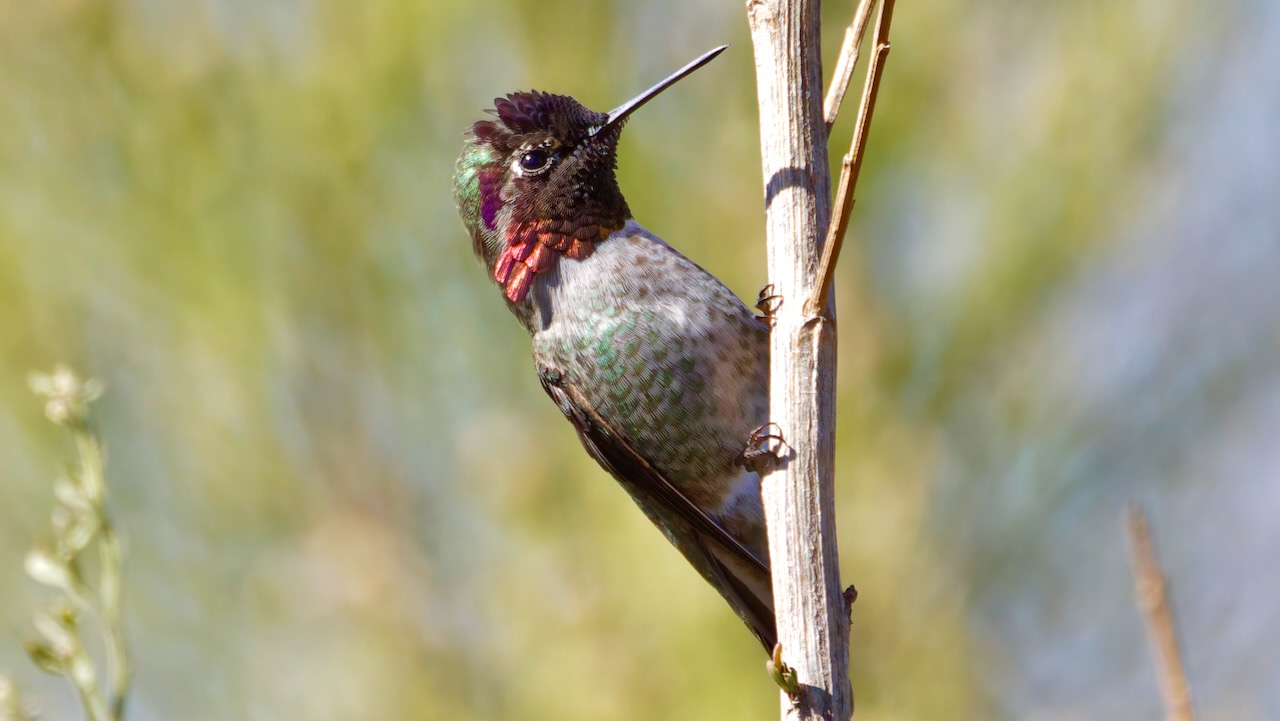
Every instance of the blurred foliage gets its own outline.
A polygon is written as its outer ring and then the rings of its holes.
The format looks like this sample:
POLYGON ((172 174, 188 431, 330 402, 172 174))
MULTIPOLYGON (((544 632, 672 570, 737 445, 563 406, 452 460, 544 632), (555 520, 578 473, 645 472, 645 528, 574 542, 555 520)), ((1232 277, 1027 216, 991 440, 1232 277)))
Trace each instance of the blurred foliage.
MULTIPOLYGON (((22 554, 41 533, 53 460, 68 455, 24 387, 28 372, 62 360, 102 378, 113 390, 99 405, 118 519, 129 546, 126 629, 137 664, 130 719, 773 719, 778 698, 751 637, 582 450, 532 378, 527 341, 472 258, 448 191, 462 132, 498 94, 536 86, 606 109, 707 47, 729 41, 731 51, 635 118, 621 143, 620 182, 638 219, 750 298, 765 281, 753 67, 741 3, 391 0, 0 0, 0 566, 0 667, 53 718, 72 718, 75 699, 24 663, 20 642, 41 591, 22 577, 22 554)), ((1151 508, 1177 598, 1197 701, 1207 719, 1280 718, 1279 627, 1266 600, 1280 590, 1276 432, 1280 425, 1278 127, 1280 11, 1274 3, 968 3, 932 0, 901 5, 838 292, 841 326, 839 496, 844 574, 859 587, 852 656, 859 718, 1150 718, 1159 706, 1125 567, 1119 510, 1134 495, 1151 508)), ((834 54, 853 6, 826 2, 825 51, 834 54)), ((848 138, 853 114, 846 111, 833 137, 848 138)))
MULTIPOLYGON (((26 651, 38 669, 66 678, 78 695, 88 721, 122 721, 132 672, 124 634, 121 602, 124 555, 119 536, 110 519, 102 444, 91 424, 90 406, 102 393, 101 383, 93 379, 83 380, 63 365, 50 374, 32 374, 31 389, 45 400, 45 416, 71 433, 78 451, 78 462, 52 485, 56 499, 51 516, 52 539, 34 547, 25 557, 25 570, 32 579, 58 592, 54 599, 34 615, 34 626, 41 638, 26 643, 26 651), (102 645, 105 664, 94 659, 88 648, 93 641, 102 645), (84 633, 95 623, 98 627, 100 639, 84 633)), ((11 706, 19 706, 15 697, 11 706)))
POLYGON ((30 721, 31 715, 20 697, 13 683, 8 677, 0 675, 0 721, 30 721))

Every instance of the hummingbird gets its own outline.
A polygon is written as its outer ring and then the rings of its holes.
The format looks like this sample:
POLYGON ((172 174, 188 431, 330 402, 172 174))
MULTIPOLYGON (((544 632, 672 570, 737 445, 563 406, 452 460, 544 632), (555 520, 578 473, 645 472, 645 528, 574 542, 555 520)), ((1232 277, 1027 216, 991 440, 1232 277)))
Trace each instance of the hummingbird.
POLYGON ((572 97, 535 91, 512 93, 494 100, 493 118, 475 122, 467 132, 454 177, 454 199, 476 254, 510 310, 531 336, 533 361, 542 387, 573 426, 586 450, 623 488, 644 513, 732 607, 769 652, 775 647, 776 635, 765 521, 759 492, 768 404, 769 325, 719 280, 634 220, 615 176, 620 132, 634 111, 723 52, 724 46, 711 50, 609 113, 594 112, 572 97))

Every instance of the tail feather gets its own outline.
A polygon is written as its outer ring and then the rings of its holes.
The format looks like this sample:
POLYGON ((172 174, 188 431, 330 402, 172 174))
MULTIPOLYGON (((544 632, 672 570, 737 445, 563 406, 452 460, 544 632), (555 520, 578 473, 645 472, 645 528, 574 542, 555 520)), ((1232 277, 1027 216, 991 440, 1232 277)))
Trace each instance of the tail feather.
POLYGON ((771 577, 754 566, 748 567, 738 561, 736 557, 722 551, 712 544, 710 557, 719 572, 720 582, 714 584, 726 600, 762 644, 767 653, 772 653, 777 639, 775 614, 773 604, 771 577))

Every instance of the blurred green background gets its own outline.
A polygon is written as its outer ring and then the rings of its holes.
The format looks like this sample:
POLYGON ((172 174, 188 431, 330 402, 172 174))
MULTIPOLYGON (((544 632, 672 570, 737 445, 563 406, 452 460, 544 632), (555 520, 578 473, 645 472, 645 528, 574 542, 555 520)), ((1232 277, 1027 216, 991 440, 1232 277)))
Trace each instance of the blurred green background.
MULTIPOLYGON (((638 219, 751 299, 766 281, 753 65, 742 2, 318 0, 0 0, 0 666, 55 720, 78 715, 73 695, 22 657, 31 611, 46 594, 21 573, 21 554, 46 534, 52 480, 73 450, 26 387, 28 374, 65 360, 109 385, 97 413, 109 448, 116 517, 128 537, 128 630, 138 667, 131 719, 772 719, 778 703, 754 640, 587 455, 534 381, 526 339, 473 259, 449 189, 463 131, 498 94, 528 87, 571 94, 605 110, 712 45, 729 42, 730 52, 635 116, 622 141, 619 180, 638 219)), ((860 719, 1135 719, 1159 715, 1158 691, 1132 598, 1120 513, 1130 498, 1148 506, 1173 587, 1198 707, 1204 719, 1280 719, 1280 111, 1280 2, 1043 2, 920 0, 898 4, 892 50, 838 289, 841 328, 838 478, 843 574, 862 591, 854 613, 852 658, 860 719)), ((830 67, 853 3, 825 3, 825 58, 830 67)), ((836 128, 833 158, 844 151, 853 111, 836 128)))

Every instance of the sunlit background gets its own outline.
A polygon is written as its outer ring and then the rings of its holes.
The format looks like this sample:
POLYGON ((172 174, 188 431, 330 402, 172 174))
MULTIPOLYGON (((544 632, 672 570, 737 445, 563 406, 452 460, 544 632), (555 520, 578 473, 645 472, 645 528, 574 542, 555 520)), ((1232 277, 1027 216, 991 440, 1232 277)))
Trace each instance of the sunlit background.
MULTIPOLYGON (((531 88, 568 93, 605 110, 714 44, 732 49, 633 118, 622 142, 619 180, 638 219, 751 299, 765 282, 754 72, 743 2, 565 0, 0 0, 0 666, 53 720, 78 717, 75 696, 24 659, 31 612, 48 595, 22 573, 22 553, 47 533, 52 480, 74 451, 27 388, 28 373, 65 361, 109 386, 98 408, 117 520, 128 540, 128 632, 137 668, 131 720, 407 719, 771 719, 779 704, 755 640, 581 448, 534 379, 527 340, 476 263, 452 205, 450 182, 463 131, 499 93, 531 88)), ((1151 719, 1160 715, 1157 683, 1133 600, 1121 514, 1130 499, 1148 507, 1172 587, 1198 711, 1204 719, 1280 719, 1280 4, 1273 0, 1044 3, 903 0, 839 286, 840 339, 838 488, 843 575, 862 592, 854 612, 852 660, 859 719, 1151 719)), ((827 1, 824 57, 830 66, 854 3, 827 1)), ((852 109, 835 128, 837 158, 851 133, 852 109)))

